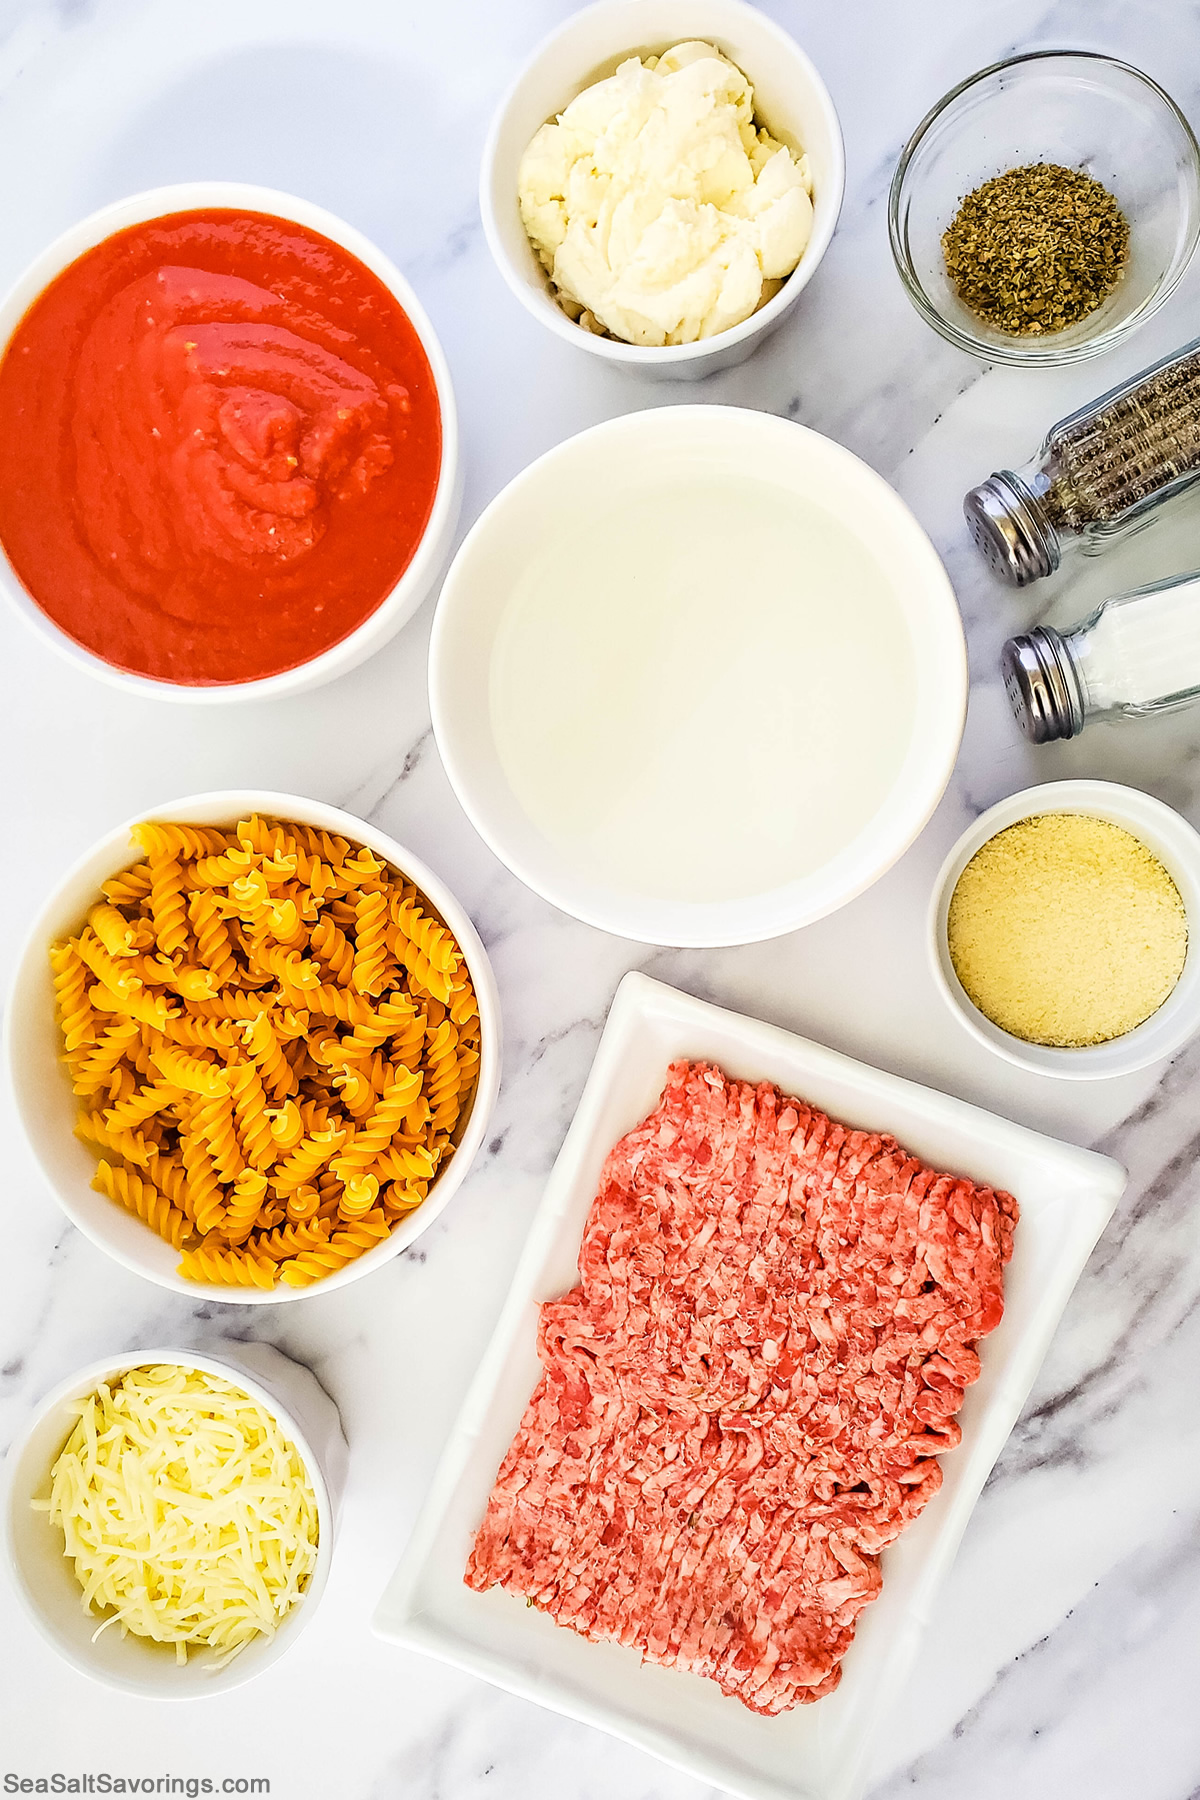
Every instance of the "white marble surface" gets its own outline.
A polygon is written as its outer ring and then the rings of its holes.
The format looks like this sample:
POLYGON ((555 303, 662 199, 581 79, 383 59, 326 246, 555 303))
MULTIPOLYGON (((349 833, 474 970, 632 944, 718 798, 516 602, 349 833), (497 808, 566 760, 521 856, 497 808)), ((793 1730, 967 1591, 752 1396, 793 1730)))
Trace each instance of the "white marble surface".
POLYGON ((840 914, 787 940, 719 953, 652 952, 575 924, 525 891, 483 848, 452 799, 430 736, 423 677, 430 607, 365 668, 312 696, 226 712, 134 702, 74 674, 4 618, 5 879, 0 885, 5 967, 42 891, 85 845, 123 816, 185 791, 245 783, 307 792, 373 818, 438 868, 472 910, 494 959, 506 1009, 505 1080, 489 1151, 444 1216, 413 1252, 358 1286, 277 1309, 198 1307, 125 1274, 65 1224, 6 1121, 6 1252, 0 1277, 0 1437, 6 1442, 41 1393, 80 1362, 129 1345, 262 1335, 312 1365, 340 1403, 353 1450, 348 1502, 330 1587, 319 1617, 290 1658, 243 1691, 184 1710, 118 1698, 61 1666, 0 1589, 0 1776, 100 1770, 139 1775, 268 1776, 273 1795, 361 1800, 701 1800, 707 1791, 620 1744, 372 1639, 367 1625, 494 1318, 543 1179, 580 1091, 607 1003, 622 971, 634 966, 1124 1159, 1133 1173, 1128 1196, 1084 1276, 1036 1391, 980 1504, 877 1773, 876 1799, 1187 1800, 1200 1792, 1200 1233, 1195 1096, 1200 1048, 1143 1077, 1088 1088, 1021 1075, 973 1044, 941 1006, 926 965, 922 933, 931 876, 970 815, 1032 779, 1087 773, 1139 782, 1200 821, 1200 713, 1124 731, 1095 728, 1073 747, 1034 753, 1018 741, 995 676, 999 642, 1033 617, 1074 618, 1101 592, 1194 564, 1199 504, 1094 567, 1016 597, 987 578, 960 525, 959 499, 967 483, 1033 446, 1051 418, 1200 330, 1200 269, 1152 324, 1108 361, 1054 374, 989 371, 940 342, 911 311, 889 264, 886 188, 903 136, 952 81, 1021 45, 1107 48, 1150 70, 1200 119, 1200 7, 1191 0, 956 0, 767 3, 817 60, 842 114, 850 168, 843 223, 824 265, 783 331, 749 364, 688 392, 645 386, 568 349, 526 317, 490 265, 474 203, 477 160, 490 108, 532 44, 571 8, 567 1, 411 0, 0 0, 0 279, 7 281, 58 230, 99 204, 156 183, 204 175, 264 182, 311 196, 366 231, 402 264, 434 319, 457 382, 468 462, 465 521, 534 454, 585 425, 634 408, 698 398, 769 408, 833 434, 895 482, 934 537, 956 582, 969 630, 974 686, 964 750, 950 793, 917 846, 882 883, 840 914))

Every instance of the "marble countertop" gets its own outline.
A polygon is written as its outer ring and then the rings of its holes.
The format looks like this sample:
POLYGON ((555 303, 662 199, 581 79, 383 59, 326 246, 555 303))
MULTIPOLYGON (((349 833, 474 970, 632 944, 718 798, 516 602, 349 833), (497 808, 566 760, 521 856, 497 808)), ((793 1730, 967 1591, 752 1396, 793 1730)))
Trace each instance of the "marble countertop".
POLYGON ((503 996, 505 1078, 488 1150, 446 1212, 411 1252, 352 1288, 283 1308, 198 1305, 128 1275, 65 1223, 6 1116, 6 1252, 0 1272, 0 1442, 7 1442, 43 1392, 82 1362, 129 1346, 263 1336, 312 1367, 340 1404, 353 1456, 342 1532, 322 1612, 290 1656, 244 1689, 185 1709, 121 1698, 58 1663, 2 1587, 0 1773, 269 1778, 272 1796, 386 1800, 704 1800, 711 1791, 609 1738, 372 1638, 367 1621, 411 1527, 455 1410, 493 1325, 541 1187, 577 1101, 616 981, 634 967, 1119 1158, 1131 1169, 1129 1193, 1086 1270, 1030 1402, 979 1505, 876 1769, 873 1799, 1184 1800, 1200 1792, 1200 1223, 1196 1166, 1200 1046, 1144 1076, 1092 1085, 1057 1083, 1011 1069, 967 1037, 935 993, 922 940, 930 882, 946 849, 973 814, 1030 781, 1079 774, 1134 781, 1200 821, 1200 714, 1087 734, 1073 745, 1034 751, 1019 740, 996 676, 1000 641, 1035 618, 1071 621, 1104 593, 1194 565, 1199 502, 1103 560, 1018 597, 987 576, 960 523, 961 492, 990 469, 1030 453, 1050 420, 1198 332, 1200 268, 1131 345, 1083 369, 1032 374, 982 367, 929 332, 904 299, 886 244, 886 190, 901 141, 930 104, 962 75, 1019 47, 1074 45, 1109 50, 1150 71, 1200 123, 1200 7, 1191 0, 969 0, 765 2, 815 58, 841 113, 848 154, 847 204, 828 258, 781 331, 752 361, 693 388, 654 387, 573 351, 526 316, 493 269, 477 217, 475 172, 489 111, 534 42, 572 9, 567 0, 421 6, 406 0, 212 0, 186 9, 148 0, 4 0, 0 8, 0 284, 84 212, 140 188, 195 177, 246 179, 305 194, 361 227, 401 264, 434 320, 458 385, 467 470, 464 524, 534 455, 584 426, 636 408, 699 399, 765 408, 832 434, 894 482, 933 537, 956 584, 971 641, 972 703, 959 768, 934 821, 891 874, 838 915, 778 942, 712 953, 648 950, 574 923, 524 889, 483 847, 453 799, 432 740, 423 678, 431 605, 364 668, 310 696, 222 711, 135 701, 73 672, 8 616, 3 631, 6 878, 0 884, 5 972, 41 895, 83 848, 123 817, 178 793, 243 784, 308 793, 370 818, 433 865, 469 907, 491 952, 503 996))

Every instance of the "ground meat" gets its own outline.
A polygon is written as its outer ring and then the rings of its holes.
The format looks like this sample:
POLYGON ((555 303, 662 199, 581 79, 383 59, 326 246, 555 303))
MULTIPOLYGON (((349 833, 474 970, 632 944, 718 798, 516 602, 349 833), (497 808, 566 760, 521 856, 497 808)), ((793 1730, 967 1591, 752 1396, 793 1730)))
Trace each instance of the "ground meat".
POLYGON ((980 1366, 974 1346, 1003 1316, 1002 1275, 1019 1209, 1011 1196, 927 1168, 890 1138, 848 1129, 771 1086, 731 1081, 712 1065, 674 1063, 658 1108, 610 1152, 580 1246, 580 1286, 542 1307, 538 1347, 545 1370, 500 1470, 465 1573, 474 1589, 501 1584, 588 1637, 635 1646, 644 1659, 704 1674, 758 1713, 777 1713, 833 1691, 859 1613, 881 1590, 878 1555, 919 1513, 942 1482, 937 1456, 960 1441, 955 1415, 980 1366))

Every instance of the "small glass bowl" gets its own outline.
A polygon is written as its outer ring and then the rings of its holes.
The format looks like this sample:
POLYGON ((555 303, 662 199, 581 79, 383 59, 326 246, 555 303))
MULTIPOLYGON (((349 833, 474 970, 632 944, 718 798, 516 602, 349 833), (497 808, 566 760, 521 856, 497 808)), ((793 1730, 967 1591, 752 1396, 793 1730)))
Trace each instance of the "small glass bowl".
POLYGON ((1179 108, 1153 80, 1121 61, 1081 50, 1024 54, 992 65, 957 86, 925 117, 909 141, 895 170, 889 201, 889 231, 895 263, 912 302, 930 324, 955 345, 989 362, 1039 366, 1064 365, 1105 352, 1155 312, 1176 288, 1200 236, 1200 146, 1179 108), (1042 162, 1082 169, 1114 194, 1130 226, 1129 255, 1124 274, 1101 305, 1074 325, 1055 333, 1016 336, 993 328, 961 302, 946 273, 941 240, 962 199, 985 181, 1014 167, 1042 162))

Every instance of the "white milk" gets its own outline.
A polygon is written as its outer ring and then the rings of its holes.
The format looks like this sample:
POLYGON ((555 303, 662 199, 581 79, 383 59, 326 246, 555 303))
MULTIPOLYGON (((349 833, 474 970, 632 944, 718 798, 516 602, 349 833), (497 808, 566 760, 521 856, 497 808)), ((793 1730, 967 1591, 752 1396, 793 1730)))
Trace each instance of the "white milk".
POLYGON ((763 479, 698 475, 657 480, 577 506, 548 526, 509 598, 497 633, 490 678, 491 723, 500 760, 516 797, 534 824, 593 881, 646 896, 709 903, 762 893, 813 872, 850 844, 886 801, 907 750, 913 726, 913 651, 882 566, 830 514, 763 479))

